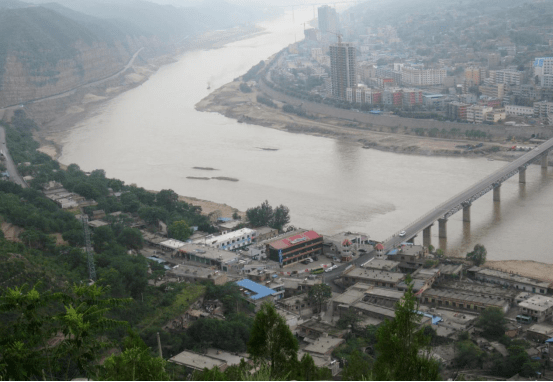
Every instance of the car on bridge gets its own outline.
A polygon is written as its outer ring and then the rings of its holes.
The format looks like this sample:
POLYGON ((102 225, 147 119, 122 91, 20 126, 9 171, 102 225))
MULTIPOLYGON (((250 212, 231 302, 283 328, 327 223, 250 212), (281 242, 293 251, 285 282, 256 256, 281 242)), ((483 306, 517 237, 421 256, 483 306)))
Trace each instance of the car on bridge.
POLYGON ((402 230, 404 231, 402 231, 399 233, 399 237, 404 237, 406 235, 406 231, 402 230))

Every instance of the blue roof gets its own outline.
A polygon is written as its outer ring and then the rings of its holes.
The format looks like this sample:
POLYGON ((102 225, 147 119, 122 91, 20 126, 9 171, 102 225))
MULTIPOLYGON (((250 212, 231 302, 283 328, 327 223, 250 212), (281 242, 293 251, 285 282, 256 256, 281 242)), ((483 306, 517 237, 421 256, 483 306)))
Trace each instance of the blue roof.
POLYGON ((244 280, 237 281, 236 284, 256 294, 250 297, 253 300, 257 300, 276 293, 276 291, 272 289, 259 284, 252 281, 248 279, 242 279, 244 280))
POLYGON ((439 316, 435 315, 420 311, 416 311, 416 313, 420 314, 426 317, 431 318, 433 326, 438 324, 438 322, 442 321, 442 318, 439 316))
POLYGON ((218 221, 220 221, 227 222, 232 220, 232 218, 220 217, 219 216, 218 221))
POLYGON ((398 253, 398 249, 394 249, 390 250, 387 254, 388 255, 396 255, 398 253))

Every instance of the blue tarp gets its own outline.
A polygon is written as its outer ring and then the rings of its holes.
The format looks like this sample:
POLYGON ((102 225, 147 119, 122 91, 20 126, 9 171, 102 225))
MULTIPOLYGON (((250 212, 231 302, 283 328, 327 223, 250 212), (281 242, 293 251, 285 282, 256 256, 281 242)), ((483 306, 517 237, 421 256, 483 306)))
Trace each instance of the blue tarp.
POLYGON ((552 343, 553 342, 553 338, 551 338, 547 340, 546 339, 545 343, 552 343))
POLYGON ((257 300, 276 293, 276 291, 262 285, 256 283, 248 279, 242 279, 244 280, 237 281, 236 284, 254 293, 251 297, 252 300, 257 300))
POLYGON ((387 254, 388 255, 396 255, 398 253, 398 249, 392 249, 394 250, 390 250, 387 254))
POLYGON ((427 313, 420 311, 416 311, 418 314, 431 318, 432 322, 432 325, 437 325, 439 321, 440 322, 444 320, 439 316, 427 313))

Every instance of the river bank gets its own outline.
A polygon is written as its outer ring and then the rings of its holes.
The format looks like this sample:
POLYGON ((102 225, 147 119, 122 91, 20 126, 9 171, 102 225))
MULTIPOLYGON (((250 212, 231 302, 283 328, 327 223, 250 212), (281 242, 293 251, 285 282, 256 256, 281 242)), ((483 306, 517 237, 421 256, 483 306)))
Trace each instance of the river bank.
POLYGON ((364 148, 404 154, 421 155, 433 155, 467 157, 483 156, 493 160, 511 161, 522 154, 519 152, 507 151, 514 143, 502 141, 492 141, 482 142, 483 146, 469 151, 458 147, 466 144, 475 145, 481 141, 435 138, 417 136, 406 127, 401 131, 393 131, 389 128, 384 126, 371 126, 358 122, 329 117, 324 115, 315 115, 316 119, 309 119, 281 111, 283 102, 275 101, 277 108, 270 107, 257 101, 257 95, 265 96, 263 92, 255 88, 252 93, 244 93, 239 90, 240 81, 236 80, 225 85, 213 92, 196 104, 196 110, 207 112, 216 112, 241 122, 263 126, 294 133, 308 134, 343 140, 360 145, 364 148))

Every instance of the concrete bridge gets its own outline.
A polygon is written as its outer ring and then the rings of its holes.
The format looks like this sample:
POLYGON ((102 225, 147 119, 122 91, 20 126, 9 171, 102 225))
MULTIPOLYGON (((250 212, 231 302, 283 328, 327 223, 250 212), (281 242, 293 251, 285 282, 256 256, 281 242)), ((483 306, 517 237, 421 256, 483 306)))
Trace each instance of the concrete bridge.
POLYGON ((548 153, 553 147, 553 137, 539 146, 468 188, 435 208, 420 218, 403 229, 405 235, 400 237, 399 232, 389 238, 383 243, 386 250, 391 249, 402 242, 411 241, 422 231, 423 233, 423 245, 430 245, 430 238, 431 228, 437 220, 438 222, 439 238, 447 238, 447 222, 449 217, 461 210, 463 211, 463 221, 470 222, 470 211, 472 203, 493 189, 493 198, 494 202, 500 201, 500 192, 502 183, 518 173, 520 183, 526 183, 526 169, 532 162, 541 161, 541 168, 547 168, 548 164, 548 153))

